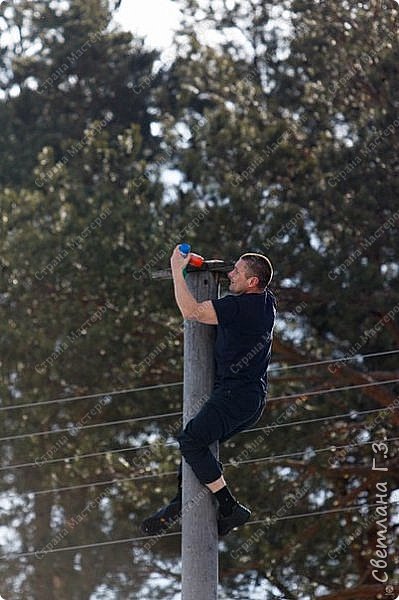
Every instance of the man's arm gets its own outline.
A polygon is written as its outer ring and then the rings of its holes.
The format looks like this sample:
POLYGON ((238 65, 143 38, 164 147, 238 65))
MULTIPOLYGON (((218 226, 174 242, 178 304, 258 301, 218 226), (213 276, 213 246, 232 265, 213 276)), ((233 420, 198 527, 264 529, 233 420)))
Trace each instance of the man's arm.
POLYGON ((194 320, 206 324, 218 324, 217 316, 212 303, 210 300, 199 303, 191 294, 185 281, 182 270, 189 260, 190 256, 182 257, 177 245, 171 257, 171 264, 176 302, 184 319, 194 320))

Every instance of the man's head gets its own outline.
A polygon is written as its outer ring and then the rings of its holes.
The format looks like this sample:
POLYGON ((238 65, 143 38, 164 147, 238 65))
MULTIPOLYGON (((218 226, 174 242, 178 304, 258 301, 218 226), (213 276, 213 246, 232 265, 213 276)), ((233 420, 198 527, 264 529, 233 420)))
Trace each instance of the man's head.
POLYGON ((271 281, 273 274, 273 268, 269 259, 263 255, 255 253, 244 253, 235 264, 234 269, 227 274, 230 280, 230 284, 229 288, 231 292, 238 293, 262 293, 271 281))

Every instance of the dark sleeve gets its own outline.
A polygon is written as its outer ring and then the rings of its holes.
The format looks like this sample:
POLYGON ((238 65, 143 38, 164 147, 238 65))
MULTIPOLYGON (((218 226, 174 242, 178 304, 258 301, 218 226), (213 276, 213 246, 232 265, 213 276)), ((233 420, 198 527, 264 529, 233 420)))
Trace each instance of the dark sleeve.
POLYGON ((227 325, 234 321, 237 317, 239 313, 239 303, 237 297, 230 295, 228 295, 222 298, 211 300, 212 302, 220 325, 227 325))

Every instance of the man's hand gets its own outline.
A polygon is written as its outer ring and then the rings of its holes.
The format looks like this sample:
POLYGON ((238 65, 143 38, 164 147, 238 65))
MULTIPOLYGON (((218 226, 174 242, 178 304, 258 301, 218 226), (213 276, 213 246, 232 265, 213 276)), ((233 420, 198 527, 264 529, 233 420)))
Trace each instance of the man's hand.
POLYGON ((184 319, 194 320, 206 324, 218 324, 218 320, 212 301, 205 301, 201 303, 197 302, 188 288, 186 283, 183 277, 176 277, 177 274, 182 273, 183 268, 186 266, 190 259, 190 252, 185 258, 180 252, 178 246, 176 246, 171 256, 170 262, 173 276, 175 297, 178 306, 184 319))
POLYGON ((191 253, 190 253, 185 257, 182 255, 179 249, 179 244, 174 249, 174 250, 171 256, 170 262, 172 271, 172 274, 176 272, 182 272, 183 268, 187 265, 190 259, 191 253))

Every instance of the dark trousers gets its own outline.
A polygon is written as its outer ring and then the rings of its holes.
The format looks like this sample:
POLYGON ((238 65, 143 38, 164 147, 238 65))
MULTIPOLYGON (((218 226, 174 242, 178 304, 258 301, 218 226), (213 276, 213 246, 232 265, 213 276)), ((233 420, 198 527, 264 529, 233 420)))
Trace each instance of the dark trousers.
MULTIPOLYGON (((226 386, 216 385, 213 390, 209 399, 194 418, 189 421, 183 431, 176 436, 183 456, 194 472, 199 481, 203 484, 210 483, 221 477, 222 473, 222 464, 216 459, 208 447, 215 441, 222 443, 257 422, 262 415, 265 405, 265 397, 264 392, 253 386, 226 386)), ((181 466, 180 464, 179 481, 181 486, 181 466)))

